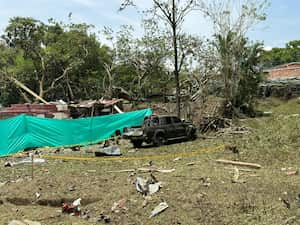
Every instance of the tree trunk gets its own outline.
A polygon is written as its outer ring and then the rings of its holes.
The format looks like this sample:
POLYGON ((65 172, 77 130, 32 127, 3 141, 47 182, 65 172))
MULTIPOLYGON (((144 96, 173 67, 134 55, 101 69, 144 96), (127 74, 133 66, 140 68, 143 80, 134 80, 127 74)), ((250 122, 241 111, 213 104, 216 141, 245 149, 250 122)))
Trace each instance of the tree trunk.
POLYGON ((176 13, 176 9, 175 0, 172 0, 172 25, 173 39, 174 57, 174 73, 176 85, 176 103, 177 115, 180 119, 181 115, 181 111, 180 106, 181 105, 180 100, 180 89, 179 76, 178 61, 178 57, 177 38, 177 30, 176 13))

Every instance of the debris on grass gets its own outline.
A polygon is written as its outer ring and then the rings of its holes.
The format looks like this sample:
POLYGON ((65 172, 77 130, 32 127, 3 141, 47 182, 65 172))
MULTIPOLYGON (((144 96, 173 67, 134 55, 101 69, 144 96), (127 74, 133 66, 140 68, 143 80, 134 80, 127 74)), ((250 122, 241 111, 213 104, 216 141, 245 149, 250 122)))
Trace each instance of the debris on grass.
POLYGON ((36 199, 39 199, 41 195, 40 193, 36 192, 35 195, 36 199))
POLYGON ((182 157, 178 157, 172 160, 175 162, 178 161, 182 159, 182 157))
POLYGON ((98 222, 104 221, 106 223, 110 223, 111 221, 110 217, 109 216, 104 214, 105 213, 101 213, 98 218, 97 221, 98 222))
POLYGON ((12 167, 13 165, 13 163, 9 161, 7 161, 4 163, 4 167, 12 167))
POLYGON ((72 204, 63 203, 62 208, 62 212, 65 213, 70 214, 75 216, 79 216, 81 215, 81 211, 80 207, 81 203, 81 198, 76 199, 72 204))
POLYGON ((95 151, 95 156, 119 156, 121 155, 121 151, 119 147, 115 145, 112 146, 104 147, 97 151, 95 151))
POLYGON ((136 180, 135 184, 136 186, 136 190, 144 195, 151 195, 159 191, 159 190, 161 186, 161 182, 158 182, 152 175, 152 178, 150 179, 144 179, 140 177, 137 177, 136 180))
POLYGON ((226 160, 220 159, 215 161, 218 163, 227 164, 229 164, 239 166, 244 166, 256 169, 259 169, 263 167, 259 164, 253 163, 242 162, 240 161, 236 161, 226 160))
POLYGON ((112 212, 119 213, 121 211, 127 211, 128 209, 125 205, 127 201, 128 200, 124 198, 124 199, 119 200, 119 201, 114 203, 111 209, 112 212))
POLYGON ((28 220, 21 221, 17 220, 13 220, 9 222, 8 225, 41 225, 41 223, 39 222, 28 220))
POLYGON ((225 150, 231 151, 233 153, 238 154, 239 152, 239 150, 236 145, 232 144, 226 144, 225 146, 225 150))
POLYGON ((111 171, 107 171, 107 173, 124 173, 131 172, 129 173, 135 172, 135 169, 124 169, 126 170, 121 170, 111 171))
POLYGON ((37 164, 41 164, 46 162, 46 160, 42 158, 33 158, 32 160, 32 157, 28 157, 24 158, 24 159, 17 162, 13 163, 14 165, 27 164, 33 164, 31 163, 37 164))
POLYGON ((290 200, 279 198, 280 201, 284 204, 287 209, 291 209, 291 205, 289 201, 290 200))
POLYGON ((75 185, 73 185, 69 187, 68 190, 71 191, 71 192, 76 190, 76 189, 75 185))
POLYGON ((9 222, 8 225, 27 225, 21 221, 15 220, 13 220, 9 222))
POLYGON ((296 170, 292 171, 289 171, 285 173, 289 176, 291 176, 298 175, 298 171, 296 170))
POLYGON ((234 169, 234 174, 232 180, 233 183, 244 183, 247 181, 243 180, 240 180, 239 177, 240 175, 239 170, 236 166, 234 169))
MULTIPOLYGON (((237 168, 240 170, 238 171, 247 172, 251 172, 256 173, 256 171, 254 170, 241 168, 237 168)), ((230 170, 235 170, 236 167, 226 167, 223 169, 230 170)))
POLYGON ((167 203, 166 202, 162 202, 157 206, 155 207, 151 213, 152 214, 148 217, 151 218, 161 213, 167 209, 169 207, 167 203))
POLYGON ((138 168, 137 170, 140 172, 154 172, 167 173, 171 173, 175 171, 175 169, 162 169, 151 166, 150 167, 138 168))
POLYGON ((189 166, 192 166, 196 164, 201 163, 200 161, 196 161, 194 162, 190 162, 185 165, 189 166))

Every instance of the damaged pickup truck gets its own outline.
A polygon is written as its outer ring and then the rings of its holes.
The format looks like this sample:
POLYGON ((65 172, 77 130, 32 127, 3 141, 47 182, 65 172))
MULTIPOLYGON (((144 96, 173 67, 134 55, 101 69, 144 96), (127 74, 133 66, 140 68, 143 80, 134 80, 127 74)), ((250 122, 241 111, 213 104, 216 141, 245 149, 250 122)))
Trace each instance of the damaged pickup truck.
POLYGON ((196 139, 196 127, 190 122, 186 122, 181 120, 177 117, 173 116, 152 116, 145 118, 142 127, 133 127, 124 129, 123 137, 130 140, 135 148, 139 148, 144 142, 149 144, 152 143, 156 146, 160 146, 165 144, 169 141, 178 140, 192 140, 196 139))

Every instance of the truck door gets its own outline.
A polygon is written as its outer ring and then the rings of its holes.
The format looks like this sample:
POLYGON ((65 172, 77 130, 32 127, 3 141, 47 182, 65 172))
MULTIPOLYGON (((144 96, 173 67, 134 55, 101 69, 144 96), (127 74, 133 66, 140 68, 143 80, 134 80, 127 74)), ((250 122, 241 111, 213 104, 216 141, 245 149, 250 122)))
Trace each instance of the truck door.
POLYGON ((170 117, 165 116, 160 118, 160 127, 163 131, 164 129, 165 134, 165 138, 172 138, 173 136, 174 129, 173 124, 171 118, 172 117, 170 117))
POLYGON ((177 117, 172 117, 172 121, 174 126, 174 128, 176 132, 176 137, 181 137, 186 136, 186 129, 182 121, 177 117))

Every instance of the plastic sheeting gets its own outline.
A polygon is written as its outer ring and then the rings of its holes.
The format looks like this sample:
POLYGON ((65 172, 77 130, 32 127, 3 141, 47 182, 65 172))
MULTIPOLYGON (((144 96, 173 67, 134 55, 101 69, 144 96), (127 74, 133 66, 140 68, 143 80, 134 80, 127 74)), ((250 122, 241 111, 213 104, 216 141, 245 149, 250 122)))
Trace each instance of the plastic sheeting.
POLYGON ((152 114, 151 109, 146 109, 120 114, 116 114, 104 116, 71 120, 62 120, 41 118, 25 115, 21 115, 5 120, 0 120, 0 156, 5 156, 16 153, 28 148, 39 147, 54 147, 91 144, 110 138, 118 130, 122 132, 123 128, 128 127, 141 125, 145 116, 148 116, 152 114))

